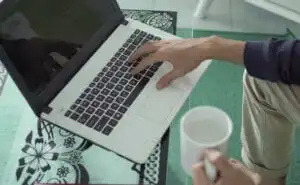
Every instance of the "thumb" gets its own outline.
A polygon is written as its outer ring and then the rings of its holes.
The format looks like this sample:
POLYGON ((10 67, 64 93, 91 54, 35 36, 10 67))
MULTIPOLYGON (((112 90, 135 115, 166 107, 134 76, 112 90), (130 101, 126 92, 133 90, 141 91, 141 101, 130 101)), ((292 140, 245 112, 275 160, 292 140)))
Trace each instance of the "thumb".
POLYGON ((208 159, 217 169, 221 174, 223 174, 229 171, 230 167, 231 169, 232 167, 228 159, 221 153, 215 150, 208 150, 206 153, 208 159))
POLYGON ((172 70, 172 71, 163 76, 158 82, 157 85, 157 89, 162 89, 166 87, 174 80, 182 76, 182 73, 180 71, 172 70))
POLYGON ((193 165, 193 185, 209 185, 211 184, 204 171, 204 166, 203 162, 200 162, 200 163, 193 165))

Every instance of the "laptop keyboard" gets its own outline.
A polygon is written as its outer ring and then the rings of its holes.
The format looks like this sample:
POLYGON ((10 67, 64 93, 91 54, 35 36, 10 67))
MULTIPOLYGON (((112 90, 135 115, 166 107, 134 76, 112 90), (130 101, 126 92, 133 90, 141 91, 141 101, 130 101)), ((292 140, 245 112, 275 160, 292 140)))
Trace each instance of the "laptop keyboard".
POLYGON ((74 103, 74 104, 70 106, 69 110, 65 112, 65 116, 71 119, 87 126, 105 135, 109 135, 118 124, 130 106, 134 101, 163 62, 159 62, 150 66, 136 75, 133 75, 129 72, 138 64, 128 64, 127 61, 130 55, 139 47, 143 44, 151 40, 161 40, 161 38, 137 29, 123 45, 115 55, 90 83, 74 103))

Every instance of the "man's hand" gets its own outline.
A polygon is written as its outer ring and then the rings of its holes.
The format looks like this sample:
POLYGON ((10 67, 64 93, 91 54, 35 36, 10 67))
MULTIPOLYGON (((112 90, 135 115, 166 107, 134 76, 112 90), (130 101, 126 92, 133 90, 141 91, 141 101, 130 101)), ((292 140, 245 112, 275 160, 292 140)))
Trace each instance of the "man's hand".
POLYGON ((169 83, 178 78, 182 76, 196 68, 203 61, 207 59, 212 59, 223 60, 231 62, 237 64, 243 64, 243 59, 245 44, 245 42, 226 39, 215 36, 193 39, 161 41, 155 41, 147 43, 143 46, 139 48, 133 56, 129 60, 129 62, 137 62, 137 59, 142 58, 140 62, 133 71, 133 73, 137 73, 153 63, 160 61, 166 61, 171 63, 173 67, 172 71, 166 74, 158 81, 157 88, 160 89, 165 88, 169 83))
POLYGON ((166 61, 171 63, 174 69, 161 78, 156 87, 159 89, 165 88, 169 83, 178 78, 182 76, 196 68, 201 62, 211 57, 210 50, 211 52, 210 43, 210 37, 206 38, 191 39, 179 40, 159 41, 155 41, 147 43, 143 46, 139 48, 129 61, 132 62, 137 62, 136 60, 142 57, 144 57, 139 63, 133 71, 134 74, 137 73, 153 63, 160 61, 166 61))
POLYGON ((206 176, 204 170, 203 165, 204 167, 203 163, 200 163, 193 166, 193 177, 194 185, 258 185, 260 180, 259 176, 256 173, 252 172, 239 162, 234 160, 229 160, 225 158, 222 154, 216 151, 208 151, 207 156, 210 162, 216 167, 218 172, 218 176, 216 182, 214 183, 210 182, 206 176))

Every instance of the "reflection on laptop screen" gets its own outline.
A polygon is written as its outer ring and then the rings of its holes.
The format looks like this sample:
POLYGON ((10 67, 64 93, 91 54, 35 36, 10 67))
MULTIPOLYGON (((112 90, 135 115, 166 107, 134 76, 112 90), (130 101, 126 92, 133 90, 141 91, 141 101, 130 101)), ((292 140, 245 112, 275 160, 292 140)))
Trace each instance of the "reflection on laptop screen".
POLYGON ((0 35, 0 41, 6 53, 24 79, 31 92, 45 87, 51 80, 80 49, 86 42, 88 42, 95 33, 113 12, 112 6, 110 1, 94 0, 19 0, 12 11, 6 16, 5 20, 1 20, 0 35))

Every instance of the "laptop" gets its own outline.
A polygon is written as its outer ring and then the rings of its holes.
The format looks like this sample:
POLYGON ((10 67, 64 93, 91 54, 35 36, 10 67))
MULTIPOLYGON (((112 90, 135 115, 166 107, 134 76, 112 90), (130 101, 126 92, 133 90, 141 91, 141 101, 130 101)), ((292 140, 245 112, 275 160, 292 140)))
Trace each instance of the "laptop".
POLYGON ((125 18, 115 0, 104 1, 94 0, 50 0, 23 0, 13 1, 5 0, 0 4, 1 60, 16 84, 36 115, 41 118, 92 142, 129 160, 139 163, 145 163, 148 157, 159 142, 206 68, 208 64, 203 64, 187 75, 173 82, 169 87, 159 91, 155 88, 157 81, 173 67, 167 62, 157 62, 134 76, 129 71, 136 66, 126 62, 136 49, 148 41, 166 39, 180 39, 175 36, 137 21, 125 18))

